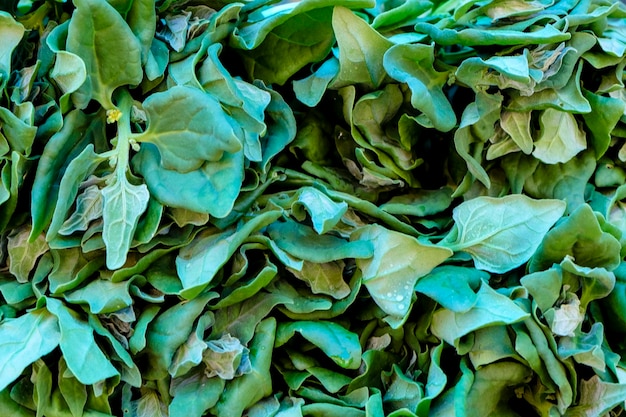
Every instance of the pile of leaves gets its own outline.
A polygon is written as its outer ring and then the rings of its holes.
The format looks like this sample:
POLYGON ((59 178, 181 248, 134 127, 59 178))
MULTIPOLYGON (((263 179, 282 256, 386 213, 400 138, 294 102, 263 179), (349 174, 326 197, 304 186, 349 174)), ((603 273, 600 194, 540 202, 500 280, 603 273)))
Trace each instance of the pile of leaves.
POLYGON ((626 147, 626 5, 610 0, 328 0, 224 2, 217 0, 3 0, 0 9, 0 415, 16 417, 201 417, 264 417, 587 416, 620 415, 626 399, 626 147))

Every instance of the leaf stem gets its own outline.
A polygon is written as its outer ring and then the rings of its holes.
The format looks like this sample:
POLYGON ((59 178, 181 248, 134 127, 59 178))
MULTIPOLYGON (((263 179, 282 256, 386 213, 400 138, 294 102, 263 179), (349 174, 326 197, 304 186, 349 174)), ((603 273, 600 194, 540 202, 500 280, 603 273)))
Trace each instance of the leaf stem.
POLYGON ((130 94, 126 90, 122 90, 118 106, 121 114, 117 122, 118 129, 117 142, 115 147, 116 167, 116 175, 119 179, 126 175, 129 163, 129 155, 131 146, 130 142, 132 135, 130 124, 130 117, 133 100, 130 94))

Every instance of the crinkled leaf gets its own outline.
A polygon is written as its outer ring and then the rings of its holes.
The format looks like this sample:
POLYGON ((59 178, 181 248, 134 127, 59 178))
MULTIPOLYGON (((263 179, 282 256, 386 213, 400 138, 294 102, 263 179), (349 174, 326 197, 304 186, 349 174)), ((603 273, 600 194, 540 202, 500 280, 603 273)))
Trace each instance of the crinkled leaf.
POLYGON ((457 122, 455 114, 450 103, 442 90, 448 78, 448 73, 435 70, 433 66, 434 60, 434 45, 408 44, 394 45, 384 54, 383 63, 385 69, 391 77, 401 82, 405 82, 411 90, 411 103, 413 107, 423 113, 428 123, 437 129, 445 132, 451 130, 457 122))
POLYGON ((28 240, 31 233, 31 228, 24 227, 17 230, 16 233, 8 237, 7 250, 9 258, 9 270, 15 277, 18 282, 25 283, 29 281, 29 274, 33 271, 38 260, 41 256, 49 250, 49 246, 45 239, 45 235, 41 234, 34 240, 28 240))
POLYGON ((238 339, 233 337, 228 334, 226 334, 215 340, 210 340, 206 342, 206 348, 203 353, 202 357, 202 361, 206 367, 205 371, 206 377, 211 377, 218 376, 223 379, 228 380, 238 377, 251 371, 251 366, 248 348, 243 345, 238 339))
POLYGON ((255 334, 250 346, 250 355, 251 371, 244 375, 229 382, 226 386, 223 394, 214 409, 215 414, 226 417, 234 417, 241 416, 244 410, 272 393, 272 378, 270 374, 272 359, 272 354, 276 333, 276 319, 268 318, 258 324, 255 334))

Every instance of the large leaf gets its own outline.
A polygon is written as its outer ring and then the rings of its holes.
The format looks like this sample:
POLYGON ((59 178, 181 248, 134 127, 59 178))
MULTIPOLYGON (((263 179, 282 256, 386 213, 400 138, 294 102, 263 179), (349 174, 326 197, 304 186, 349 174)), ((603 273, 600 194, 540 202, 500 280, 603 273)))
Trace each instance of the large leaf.
POLYGON ((61 301, 51 298, 47 298, 47 308, 58 320, 60 331, 60 348, 64 355, 68 367, 80 382, 86 385, 94 384, 119 375, 119 371, 115 368, 96 342, 93 328, 74 311, 64 305, 61 301))
POLYGON ((91 99, 97 100, 105 109, 109 110, 115 108, 111 96, 116 88, 126 85, 136 85, 141 82, 143 75, 141 67, 141 47, 137 39, 121 15, 108 2, 97 0, 76 0, 76 8, 68 28, 67 50, 81 58, 85 64, 88 76, 84 84, 74 93, 79 96, 78 102, 80 107, 85 107, 91 99))
POLYGON ((510 195, 502 198, 480 197, 464 202, 453 210, 455 226, 441 243, 455 251, 461 250, 469 253, 474 260, 476 267, 490 272, 503 273, 521 265, 529 259, 540 245, 544 236, 552 226, 565 212, 565 203, 557 200, 535 200, 523 195, 510 195))
POLYGON ((357 265, 363 273, 363 283, 378 306, 394 320, 401 320, 410 310, 416 281, 425 275, 453 254, 449 249, 425 244, 410 236, 390 230, 378 225, 368 225, 356 231, 353 235, 353 239, 360 241, 372 242, 374 246, 374 257, 357 260, 357 265))
POLYGON ((7 320, 0 323, 0 364, 3 370, 0 376, 0 391, 4 391, 6 387, 19 377, 25 368, 57 347, 62 338, 58 318, 44 309, 38 309, 11 320, 7 320))
POLYGON ((148 119, 148 129, 140 135, 133 137, 140 142, 147 142, 155 144, 159 151, 162 167, 168 170, 174 170, 184 173, 199 169, 207 161, 217 162, 222 159, 224 153, 235 153, 242 149, 242 143, 235 133, 228 115, 223 111, 219 101, 212 96, 195 88, 183 86, 176 86, 166 91, 152 95, 143 103, 148 119))

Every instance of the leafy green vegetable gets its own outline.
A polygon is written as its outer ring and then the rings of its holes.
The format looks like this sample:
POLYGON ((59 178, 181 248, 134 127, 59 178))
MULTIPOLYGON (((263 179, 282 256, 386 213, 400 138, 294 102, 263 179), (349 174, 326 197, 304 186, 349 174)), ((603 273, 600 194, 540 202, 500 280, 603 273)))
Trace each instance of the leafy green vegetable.
POLYGON ((626 402, 626 143, 626 8, 622 2, 603 0, 307 0, 289 1, 15 0, 0 4, 0 415, 26 417, 248 416, 253 417, 351 416, 359 417, 620 415, 626 402))

